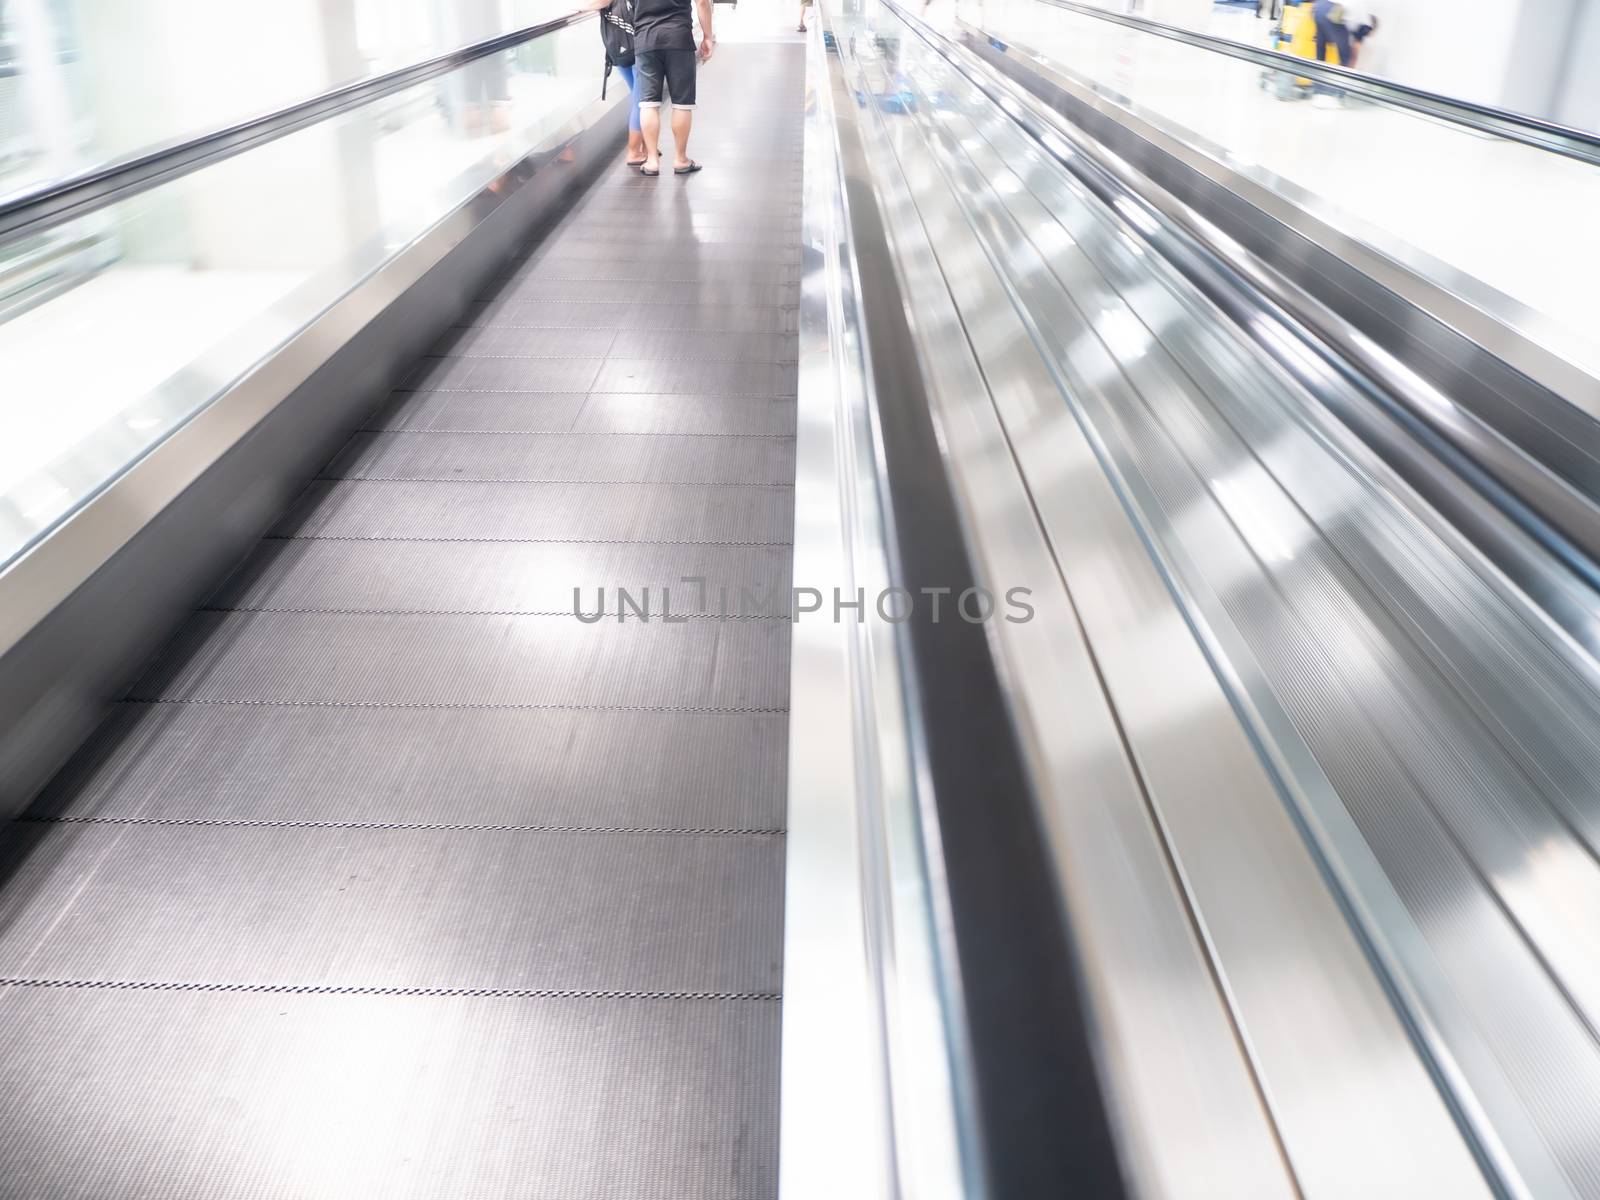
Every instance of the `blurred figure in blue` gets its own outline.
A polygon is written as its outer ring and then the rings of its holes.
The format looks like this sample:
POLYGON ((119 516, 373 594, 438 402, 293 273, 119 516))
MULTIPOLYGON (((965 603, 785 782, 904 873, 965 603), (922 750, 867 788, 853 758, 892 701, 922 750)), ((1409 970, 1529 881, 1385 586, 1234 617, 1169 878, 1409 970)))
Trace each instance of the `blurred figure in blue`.
POLYGON ((1316 56, 1318 61, 1328 62, 1327 48, 1331 43, 1338 51, 1337 65, 1350 66, 1353 59, 1350 33, 1346 23, 1345 5, 1334 0, 1315 0, 1313 11, 1316 40, 1316 56))
POLYGON ((626 166, 641 167, 646 159, 641 128, 639 101, 640 95, 635 64, 634 0, 585 0, 579 11, 601 11, 601 35, 606 54, 608 74, 613 67, 630 91, 626 166))
MULTIPOLYGON (((1377 16, 1367 15, 1363 19, 1355 18, 1340 0, 1315 0, 1313 7, 1317 61, 1330 62, 1348 69, 1354 68, 1361 42, 1377 29, 1377 16), (1337 60, 1331 59, 1327 52, 1330 46, 1337 50, 1337 60)), ((1320 107, 1341 107, 1343 102, 1343 91, 1318 83, 1312 102, 1320 107)))

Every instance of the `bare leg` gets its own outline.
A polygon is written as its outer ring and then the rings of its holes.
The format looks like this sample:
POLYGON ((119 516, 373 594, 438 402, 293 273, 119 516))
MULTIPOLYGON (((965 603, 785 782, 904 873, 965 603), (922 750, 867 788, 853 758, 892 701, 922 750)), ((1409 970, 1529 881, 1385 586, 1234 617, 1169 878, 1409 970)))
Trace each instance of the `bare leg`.
POLYGON ((636 131, 630 130, 628 137, 627 150, 627 161, 631 163, 637 163, 646 157, 644 150, 644 141, 642 131, 636 131))
MULTIPOLYGON (((647 107, 642 105, 640 112, 641 134, 645 159, 643 170, 651 172, 659 171, 660 165, 658 148, 660 129, 660 107, 647 107)), ((674 125, 678 115, 674 112, 674 125)))
POLYGON ((673 108, 671 124, 676 150, 675 166, 680 167, 688 165, 689 161, 687 150, 693 119, 693 109, 673 108))
POLYGON ((800 10, 800 19, 797 27, 797 31, 802 32, 806 32, 806 25, 807 5, 802 4, 800 10))

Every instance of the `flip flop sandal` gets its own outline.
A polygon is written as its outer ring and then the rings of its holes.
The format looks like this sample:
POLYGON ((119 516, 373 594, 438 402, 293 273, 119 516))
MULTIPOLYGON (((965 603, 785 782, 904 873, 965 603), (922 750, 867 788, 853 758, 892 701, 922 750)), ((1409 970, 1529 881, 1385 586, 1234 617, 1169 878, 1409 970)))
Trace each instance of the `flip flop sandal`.
POLYGON ((659 168, 654 171, 642 166, 640 168, 640 174, 647 177, 654 177, 659 176, 660 172, 659 168))
POLYGON ((643 159, 638 160, 625 160, 625 166, 633 168, 641 168, 647 160, 643 159))
POLYGON ((695 161, 691 161, 688 165, 681 167, 674 166, 674 175, 686 175, 698 172, 703 169, 703 165, 695 161))

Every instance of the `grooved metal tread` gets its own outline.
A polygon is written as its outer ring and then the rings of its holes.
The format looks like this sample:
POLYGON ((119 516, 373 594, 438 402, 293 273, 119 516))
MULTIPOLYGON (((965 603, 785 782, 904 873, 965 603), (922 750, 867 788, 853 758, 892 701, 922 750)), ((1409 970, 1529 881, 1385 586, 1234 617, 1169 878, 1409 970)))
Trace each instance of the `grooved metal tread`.
MULTIPOLYGON (((506 327, 524 329, 602 327, 621 329, 675 329, 750 332, 796 332, 799 314, 795 307, 780 305, 757 306, 708 303, 689 307, 666 303, 623 302, 607 304, 580 298, 563 302, 503 299, 470 306, 462 321, 469 327, 506 327)), ((742 229, 728 237, 753 238, 761 236, 742 229)), ((707 237, 706 231, 693 231, 693 237, 707 237)))
MULTIPOLYGON (((453 341, 444 354, 422 359, 400 390, 541 391, 550 378, 575 384, 574 390, 633 391, 640 389, 612 384, 610 368, 620 362, 637 369, 639 364, 687 361, 725 368, 705 371, 712 380, 727 374, 767 381, 776 373, 762 369, 796 362, 796 339, 789 335, 712 331, 630 331, 625 333, 588 329, 527 329, 510 338, 501 331, 453 341), (603 343, 611 347, 604 368, 592 369, 592 360, 579 352, 603 343), (473 342, 495 342, 492 350, 473 342)), ((793 391, 781 377, 776 391, 757 385, 731 389, 756 394, 783 395, 793 391)), ((652 390, 720 392, 730 389, 709 386, 700 388, 661 388, 652 390)))
POLYGON ((584 258, 575 260, 565 256, 551 256, 541 261, 538 273, 508 284, 508 296, 517 297, 525 286, 538 287, 541 281, 574 279, 581 280, 644 282, 684 282, 698 284, 737 283, 761 286, 799 285, 799 263, 735 262, 710 262, 679 257, 653 260, 622 257, 609 259, 584 258))
MULTIPOLYGON (((599 181, 540 245, 471 309, 301 496, 247 563, 187 623, 85 747, 0 843, 0 1195, 288 1200, 417 1197, 761 1200, 775 1196, 790 623, 741 609, 742 597, 786 595, 791 571, 803 56, 798 44, 727 48, 704 78, 696 148, 708 172, 648 189, 619 168, 599 181), (708 579, 710 608, 685 620, 576 620, 570 589, 670 587, 689 575, 708 579), (617 252, 619 223, 638 232, 637 253, 617 252)), ((673 612, 702 607, 692 589, 673 586, 673 612)))
POLYGON ((783 828, 787 722, 785 714, 719 714, 493 709, 339 709, 285 706, 128 704, 121 708, 46 792, 36 809, 52 815, 182 820, 395 822, 697 829, 775 830, 783 828))
POLYGON ((787 438, 680 435, 594 437, 568 434, 509 434, 494 438, 445 433, 429 436, 399 432, 357 433, 324 473, 329 478, 376 478, 430 480, 494 480, 534 482, 787 485, 793 482, 793 442, 787 438))
POLYGON ((437 1200, 520 1200, 531 1195, 619 1200, 745 1200, 776 1195, 776 1101, 773 1093, 780 1021, 778 1005, 758 1001, 370 996, 10 988, 0 993, 6 1036, 0 1108, 0 1176, 12 1195, 68 1200, 437 1200))
POLYGON ((339 538, 484 539, 492 540, 789 543, 794 526, 793 493, 789 486, 699 485, 663 488, 647 484, 607 483, 579 486, 557 483, 507 483, 491 481, 429 482, 381 480, 316 481, 298 500, 274 532, 280 536, 339 538))
POLYGON ((538 613, 650 612, 750 616, 786 616, 792 556, 788 546, 688 546, 591 543, 347 543, 306 539, 267 541, 208 602, 208 608, 331 611, 538 613))
MULTIPOLYGON (((782 265, 795 266, 800 262, 799 246, 774 246, 769 239, 742 245, 716 242, 679 246, 672 244, 644 247, 595 239, 564 242, 540 255, 537 261, 541 269, 560 263, 609 262, 622 258, 632 257, 655 263, 704 263, 782 265)), ((800 179, 796 177, 791 186, 799 187, 800 179)))
MULTIPOLYGON (((783 307, 793 303, 799 288, 791 283, 771 284, 744 282, 657 282, 635 283, 629 280, 593 280, 579 279, 528 280, 508 302, 552 304, 579 302, 594 305, 716 306, 761 307, 783 307)), ((625 205, 609 213, 606 219, 613 223, 635 215, 632 206, 625 205)), ((799 237, 796 224, 774 236, 799 237)))
MULTIPOLYGON (((508 329, 489 327, 454 330, 431 351, 437 357, 580 357, 595 352, 622 358, 685 358, 712 361, 791 362, 797 359, 797 334, 716 330, 702 332, 662 329, 616 331, 607 329, 508 329)), ((443 365, 426 360, 436 367, 443 365)))
POLYGON ((692 711, 779 711, 787 705, 789 626, 785 621, 609 618, 590 624, 571 615, 540 615, 198 612, 131 694, 131 699, 203 702, 407 706, 602 708, 692 711))
POLYGON ((0 977, 268 984, 287 980, 313 986, 517 988, 657 992, 775 993, 780 981, 781 891, 765 885, 781 877, 783 840, 775 835, 736 836, 597 832, 84 824, 56 826, 23 825, 13 828, 0 857, 13 876, 0 897, 0 977))

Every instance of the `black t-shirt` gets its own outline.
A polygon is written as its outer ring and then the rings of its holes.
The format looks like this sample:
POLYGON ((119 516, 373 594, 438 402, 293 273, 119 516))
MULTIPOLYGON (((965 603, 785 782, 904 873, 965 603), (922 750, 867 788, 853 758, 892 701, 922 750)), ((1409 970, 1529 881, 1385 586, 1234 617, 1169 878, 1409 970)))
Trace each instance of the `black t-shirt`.
POLYGON ((635 30, 635 51, 675 49, 696 50, 693 31, 691 0, 636 0, 633 19, 635 30))

